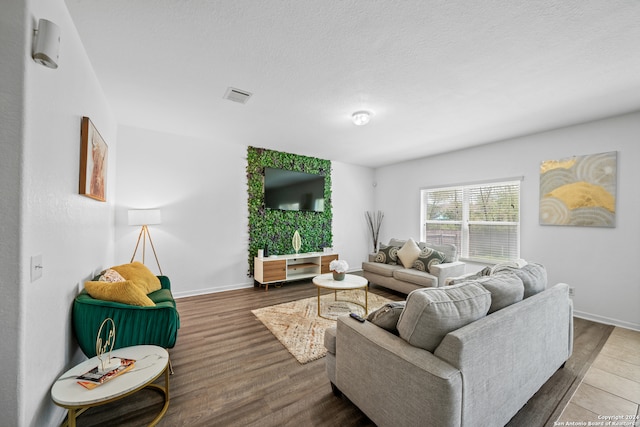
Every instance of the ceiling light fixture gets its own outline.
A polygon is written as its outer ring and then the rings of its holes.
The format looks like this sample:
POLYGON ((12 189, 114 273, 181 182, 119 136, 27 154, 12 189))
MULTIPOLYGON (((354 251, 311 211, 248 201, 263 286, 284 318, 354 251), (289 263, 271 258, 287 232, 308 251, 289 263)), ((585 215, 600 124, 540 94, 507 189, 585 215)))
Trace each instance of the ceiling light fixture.
POLYGON ((369 122, 371 117, 371 113, 363 110, 364 111, 358 111, 352 114, 352 120, 355 125, 360 126, 365 125, 369 122))

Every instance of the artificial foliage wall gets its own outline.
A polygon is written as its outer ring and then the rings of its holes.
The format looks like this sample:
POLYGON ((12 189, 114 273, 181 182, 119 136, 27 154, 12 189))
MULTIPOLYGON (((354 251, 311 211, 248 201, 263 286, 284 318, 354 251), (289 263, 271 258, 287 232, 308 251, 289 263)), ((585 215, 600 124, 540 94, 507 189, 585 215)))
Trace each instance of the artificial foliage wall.
POLYGON ((331 162, 327 160, 253 147, 249 146, 247 153, 248 210, 249 220, 249 251, 248 255, 249 267, 248 275, 253 276, 254 259, 259 249, 266 249, 269 255, 277 255, 295 253, 291 242, 296 229, 301 237, 300 253, 320 251, 325 247, 332 247, 332 210, 331 187, 331 162), (268 167, 307 173, 321 174, 325 176, 324 199, 324 212, 294 211, 289 211, 266 209, 264 201, 264 170, 268 167))

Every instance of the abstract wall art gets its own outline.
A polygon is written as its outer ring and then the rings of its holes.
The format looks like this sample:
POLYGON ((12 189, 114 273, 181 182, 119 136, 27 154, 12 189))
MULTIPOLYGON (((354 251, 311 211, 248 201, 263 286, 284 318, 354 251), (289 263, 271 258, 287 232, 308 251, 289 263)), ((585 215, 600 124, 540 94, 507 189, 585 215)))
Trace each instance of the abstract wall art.
POLYGON ((99 201, 106 201, 107 167, 108 147, 91 121, 88 117, 83 117, 81 124, 81 147, 79 193, 99 201))
POLYGON ((539 220, 541 225, 555 225, 601 227, 615 227, 616 211, 617 159, 617 151, 596 154, 577 156, 556 160, 549 160, 541 162, 540 171, 540 199, 539 220))

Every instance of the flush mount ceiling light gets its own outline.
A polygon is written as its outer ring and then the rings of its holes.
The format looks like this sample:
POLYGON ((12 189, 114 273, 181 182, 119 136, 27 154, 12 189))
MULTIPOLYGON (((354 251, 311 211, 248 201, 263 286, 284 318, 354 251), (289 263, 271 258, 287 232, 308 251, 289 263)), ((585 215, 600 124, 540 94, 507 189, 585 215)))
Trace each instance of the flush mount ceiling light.
POLYGON ((352 120, 355 125, 360 126, 365 125, 369 122, 371 117, 371 113, 363 110, 364 111, 358 111, 352 114, 352 120))

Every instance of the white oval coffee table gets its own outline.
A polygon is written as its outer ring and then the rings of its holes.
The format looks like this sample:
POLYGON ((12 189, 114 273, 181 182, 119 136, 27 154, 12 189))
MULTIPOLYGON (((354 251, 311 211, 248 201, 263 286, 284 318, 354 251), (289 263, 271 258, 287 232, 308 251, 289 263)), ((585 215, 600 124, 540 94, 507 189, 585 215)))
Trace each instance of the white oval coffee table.
POLYGON ((352 301, 344 301, 358 305, 364 308, 365 312, 365 317, 368 313, 368 280, 361 276, 350 274, 345 274, 344 280, 338 281, 334 280, 332 272, 315 276, 312 281, 318 290, 317 306, 318 308, 318 316, 330 320, 337 320, 321 314, 321 305, 320 303, 321 289, 326 289, 333 290, 335 301, 338 301, 337 296, 337 292, 343 290, 347 290, 364 289, 365 293, 365 305, 352 301))
POLYGON ((151 422, 150 426, 156 425, 167 411, 169 404, 169 356, 167 350, 161 347, 152 345, 139 345, 112 350, 112 357, 135 359, 134 368, 90 390, 77 383, 77 376, 81 375, 95 367, 99 363, 96 356, 75 366, 62 375, 53 385, 51 391, 51 397, 56 404, 67 409, 68 413, 67 421, 62 424, 72 427, 76 426, 76 417, 91 407, 102 405, 124 398, 144 388, 152 388, 160 392, 164 398, 164 406, 156 418, 151 422), (165 387, 152 383, 164 373, 165 379, 165 387))

